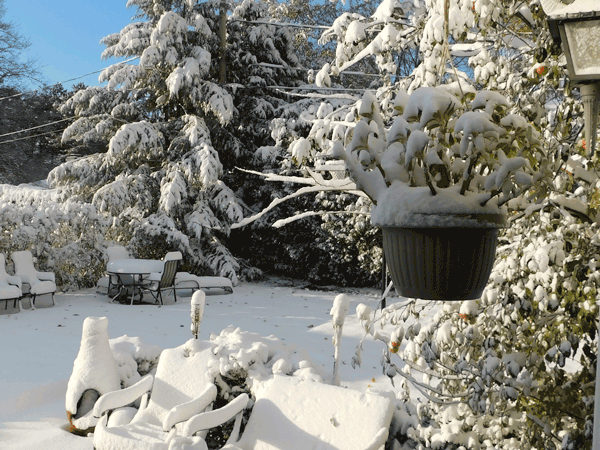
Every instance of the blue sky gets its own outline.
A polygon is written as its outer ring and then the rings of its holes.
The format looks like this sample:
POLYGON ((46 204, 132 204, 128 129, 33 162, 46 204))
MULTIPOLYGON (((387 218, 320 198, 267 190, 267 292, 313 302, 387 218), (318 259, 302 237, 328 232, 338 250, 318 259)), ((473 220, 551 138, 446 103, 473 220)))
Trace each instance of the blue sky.
MULTIPOLYGON (((126 8, 127 0, 4 0, 6 12, 3 20, 17 23, 21 35, 28 38, 31 42, 27 55, 38 60, 45 81, 51 84, 80 76, 107 67, 116 60, 101 60, 101 54, 105 47, 98 42, 104 37, 119 31, 131 21, 136 9, 126 8)), ((69 89, 73 83, 83 82, 87 85, 98 85, 98 73, 63 85, 69 89)), ((34 88, 40 87, 34 84, 34 88)))

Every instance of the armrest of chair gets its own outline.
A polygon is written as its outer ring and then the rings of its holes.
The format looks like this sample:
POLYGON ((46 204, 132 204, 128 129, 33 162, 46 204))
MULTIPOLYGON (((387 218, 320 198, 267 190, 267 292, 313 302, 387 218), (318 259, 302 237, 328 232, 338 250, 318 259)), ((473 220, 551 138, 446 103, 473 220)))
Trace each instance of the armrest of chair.
POLYGON ((247 407, 249 400, 249 396, 244 393, 235 398, 234 400, 221 408, 208 412, 198 414, 190 418, 185 424, 183 430, 183 436, 190 436, 199 431, 213 428, 222 424, 233 418, 247 407))
POLYGON ((130 387, 117 391, 110 392, 103 395, 95 403, 93 411, 94 417, 99 417, 107 411, 128 405, 152 389, 153 381, 153 375, 147 375, 130 387))
POLYGON ((17 286, 21 289, 22 287, 22 281, 20 277, 16 276, 7 275, 5 279, 5 281, 9 284, 17 286))
POLYGON ((216 399, 217 393, 217 389, 214 384, 210 384, 198 397, 188 402, 173 407, 166 415, 163 421, 163 430, 167 432, 178 423, 186 421, 203 410, 216 399))
POLYGON ((37 272, 37 276, 40 281, 50 281, 55 282, 55 274, 52 272, 37 272))

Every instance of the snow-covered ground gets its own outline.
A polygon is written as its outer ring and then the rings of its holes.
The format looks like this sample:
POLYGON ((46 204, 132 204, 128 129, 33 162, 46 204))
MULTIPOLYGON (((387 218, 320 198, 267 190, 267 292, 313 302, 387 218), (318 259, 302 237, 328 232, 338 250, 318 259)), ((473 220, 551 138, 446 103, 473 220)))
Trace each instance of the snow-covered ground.
MULTIPOLYGON (((92 439, 74 436, 67 431, 68 423, 65 411, 65 397, 67 386, 79 348, 84 318, 89 316, 109 318, 108 331, 110 339, 125 335, 141 338, 144 342, 166 348, 180 346, 192 337, 190 329, 190 296, 180 297, 177 304, 168 299, 165 306, 111 304, 107 297, 90 290, 56 294, 56 305, 52 307, 49 297, 38 299, 38 309, 13 313, 0 304, 0 326, 3 338, 0 374, 0 449, 22 450, 45 449, 92 450, 92 439)), ((306 350, 326 382, 331 382, 334 357, 333 332, 330 310, 339 291, 317 291, 300 288, 278 279, 267 282, 247 283, 236 287, 231 295, 208 295, 199 337, 207 341, 212 333, 219 333, 230 325, 265 336, 272 335, 306 350)), ((367 339, 362 357, 363 365, 355 370, 351 366, 352 357, 363 333, 356 315, 356 306, 362 302, 376 309, 381 295, 374 289, 344 290, 350 296, 350 309, 342 330, 340 374, 341 385, 364 391, 388 391, 393 389, 389 379, 382 374, 380 363, 383 343, 367 339)), ((387 302, 403 301, 396 297, 387 302)))

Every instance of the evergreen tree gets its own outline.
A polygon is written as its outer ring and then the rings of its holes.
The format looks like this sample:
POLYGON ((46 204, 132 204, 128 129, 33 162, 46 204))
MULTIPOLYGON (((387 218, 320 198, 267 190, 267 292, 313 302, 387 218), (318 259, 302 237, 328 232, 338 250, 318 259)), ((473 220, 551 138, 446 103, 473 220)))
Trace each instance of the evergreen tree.
POLYGON ((79 118, 63 132, 63 141, 73 140, 84 143, 101 141, 108 142, 107 152, 64 164, 54 170, 48 178, 52 186, 66 191, 114 218, 114 239, 126 244, 139 256, 161 257, 169 250, 177 249, 183 252, 191 270, 198 273, 210 272, 238 280, 238 263, 223 243, 231 224, 242 219, 244 206, 229 175, 236 165, 244 165, 253 161, 255 149, 268 138, 268 122, 284 100, 264 88, 283 81, 294 84, 294 74, 274 70, 262 64, 296 66, 297 62, 287 30, 269 25, 247 23, 268 17, 266 8, 256 1, 225 2, 232 13, 227 17, 227 85, 219 84, 219 1, 196 2, 192 1, 136 0, 129 3, 137 7, 140 20, 105 38, 103 58, 118 57, 140 58, 137 63, 117 63, 104 70, 99 77, 107 86, 87 88, 76 93, 61 106, 60 111, 65 115, 79 118))

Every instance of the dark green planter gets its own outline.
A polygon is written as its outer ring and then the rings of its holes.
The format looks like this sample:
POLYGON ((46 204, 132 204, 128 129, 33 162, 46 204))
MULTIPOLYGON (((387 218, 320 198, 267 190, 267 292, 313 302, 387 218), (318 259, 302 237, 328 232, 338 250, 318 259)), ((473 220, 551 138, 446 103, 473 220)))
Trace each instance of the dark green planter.
POLYGON ((457 227, 431 228, 383 227, 383 247, 386 260, 395 288, 399 295, 412 298, 435 300, 468 300, 480 298, 489 278, 494 262, 499 228, 504 218, 499 215, 493 219, 489 227, 477 227, 473 228, 457 227))

